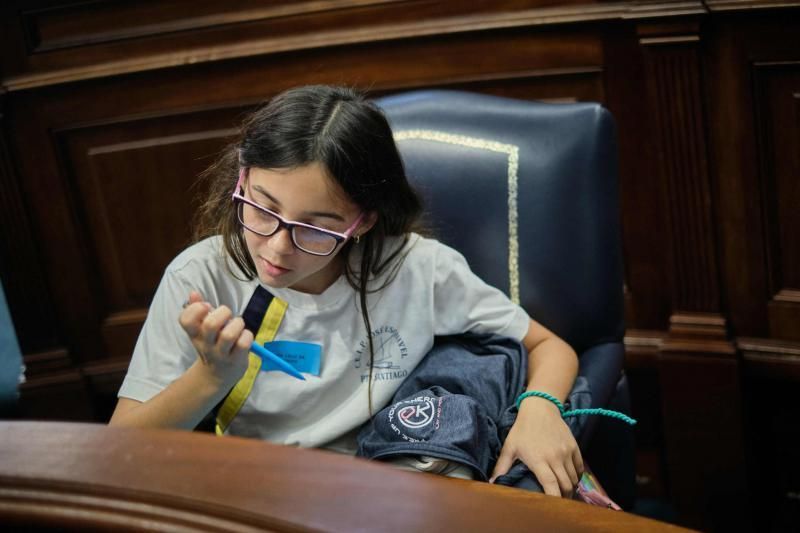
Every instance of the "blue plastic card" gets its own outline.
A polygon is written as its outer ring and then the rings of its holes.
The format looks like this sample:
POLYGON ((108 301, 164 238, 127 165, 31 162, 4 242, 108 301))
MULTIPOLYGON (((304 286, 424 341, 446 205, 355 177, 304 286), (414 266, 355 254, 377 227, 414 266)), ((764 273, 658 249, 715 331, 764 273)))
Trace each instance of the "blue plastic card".
MULTIPOLYGON (((320 376, 321 357, 322 347, 317 344, 304 342, 280 340, 265 343, 264 346, 269 350, 291 365, 300 372, 316 376, 320 376)), ((275 364, 267 359, 263 359, 261 368, 265 371, 274 370, 280 370, 275 364)))

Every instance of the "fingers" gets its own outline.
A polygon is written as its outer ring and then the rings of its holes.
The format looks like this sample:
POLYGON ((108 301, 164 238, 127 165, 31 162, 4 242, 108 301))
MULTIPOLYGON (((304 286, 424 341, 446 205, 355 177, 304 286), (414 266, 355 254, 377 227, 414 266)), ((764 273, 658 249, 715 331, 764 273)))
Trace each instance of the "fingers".
POLYGON ((582 459, 582 455, 579 448, 576 446, 573 453, 572 457, 572 461, 578 477, 578 481, 582 477, 585 467, 582 459))
POLYGON ((184 308, 179 317, 179 322, 183 329, 188 333, 190 337, 194 337, 199 334, 202 323, 206 316, 213 308, 208 302, 203 301, 202 296, 198 291, 191 291, 189 298, 184 304, 184 308))
POLYGON ((519 415, 507 437, 492 479, 508 471, 515 458, 519 458, 534 474, 546 495, 571 497, 584 469, 582 457, 577 443, 559 413, 547 410, 538 412, 529 408, 526 416, 519 415))
POLYGON ((560 488, 559 495, 563 497, 570 497, 577 482, 577 478, 574 483, 564 467, 555 467, 554 472, 559 488, 560 488))
POLYGON ((196 291, 191 291, 179 318, 179 323, 191 339, 203 363, 208 364, 210 358, 214 358, 246 355, 253 340, 253 334, 246 330, 244 320, 240 317, 233 317, 232 311, 225 305, 215 308, 209 303, 205 301, 200 293, 196 291))
POLYGON ((547 463, 541 462, 536 462, 528 466, 535 476, 544 490, 545 494, 558 497, 562 495, 560 484, 558 479, 552 468, 547 463))
POLYGON ((199 336, 202 337, 205 343, 210 346, 216 345, 221 331, 232 317, 232 312, 228 307, 223 305, 206 314, 200 327, 199 336))
POLYGON ((496 478, 507 473, 510 469, 514 462, 515 454, 511 448, 504 446, 502 449, 489 482, 493 484, 496 478))
POLYGON ((238 348, 238 341, 242 333, 245 329, 245 325, 244 320, 239 316, 228 321, 219 332, 217 343, 217 347, 220 353, 230 353, 236 344, 238 348))
POLYGON ((546 494, 555 496, 568 497, 572 496, 583 472, 583 464, 579 449, 575 446, 574 451, 561 454, 549 455, 534 457, 529 457, 527 462, 524 453, 522 459, 529 467, 541 485, 546 494))
POLYGON ((232 354, 233 357, 237 357, 242 356, 246 357, 251 350, 251 346, 254 340, 254 335, 251 331, 244 329, 240 334, 234 346, 232 354))
POLYGON ((226 358, 225 365, 235 368, 240 368, 239 377, 247 368, 251 346, 254 339, 253 333, 246 329, 244 321, 241 317, 236 317, 229 321, 220 332, 216 349, 217 353, 226 358))
POLYGON ((200 293, 196 291, 192 291, 189 296, 189 300, 184 304, 184 308, 179 317, 179 322, 181 326, 186 332, 195 345, 199 358, 207 365, 208 361, 204 351, 195 344, 194 340, 199 334, 203 321, 208 314, 211 307, 208 303, 203 301, 200 293))
POLYGON ((189 296, 188 303, 189 305, 194 303, 203 302, 203 298, 200 292, 194 290, 192 291, 191 291, 189 296))
POLYGON ((576 471, 574 463, 571 460, 566 462, 565 467, 565 471, 570 483, 570 491, 574 490, 575 486, 577 485, 580 478, 580 474, 576 471))

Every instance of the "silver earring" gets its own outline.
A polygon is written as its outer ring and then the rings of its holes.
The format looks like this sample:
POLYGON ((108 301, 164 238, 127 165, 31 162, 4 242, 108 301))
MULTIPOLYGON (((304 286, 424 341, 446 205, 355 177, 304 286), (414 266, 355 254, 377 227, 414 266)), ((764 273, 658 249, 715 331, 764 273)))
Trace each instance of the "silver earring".
POLYGON ((357 234, 354 236, 354 240, 356 244, 358 244, 360 240, 360 236, 361 235, 357 234))

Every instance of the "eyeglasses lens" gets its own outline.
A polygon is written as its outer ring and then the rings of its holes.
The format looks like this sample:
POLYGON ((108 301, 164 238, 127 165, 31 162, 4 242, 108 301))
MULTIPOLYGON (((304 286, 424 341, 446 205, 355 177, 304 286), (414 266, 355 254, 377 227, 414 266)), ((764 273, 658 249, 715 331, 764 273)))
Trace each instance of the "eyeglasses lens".
POLYGON ((273 234, 278 228, 279 224, 279 220, 267 212, 260 210, 244 202, 240 202, 238 211, 240 222, 247 228, 256 233, 266 236, 273 234))
POLYGON ((336 246, 337 242, 334 237, 326 233, 310 228, 299 226, 293 228, 293 240, 298 247, 306 251, 317 254, 329 254, 336 246))

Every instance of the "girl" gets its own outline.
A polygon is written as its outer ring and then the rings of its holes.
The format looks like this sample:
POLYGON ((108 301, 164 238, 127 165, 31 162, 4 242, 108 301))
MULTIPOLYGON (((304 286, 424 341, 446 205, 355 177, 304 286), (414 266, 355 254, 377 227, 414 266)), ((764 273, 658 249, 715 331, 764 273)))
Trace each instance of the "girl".
MULTIPOLYGON (((208 172, 211 192, 200 213, 195 244, 176 257, 164 273, 136 346, 111 425, 192 429, 221 401, 218 432, 265 439, 284 444, 327 448, 354 454, 356 430, 388 402, 402 381, 432 347, 434 336, 471 332, 499 334, 521 340, 529 353, 528 389, 547 392, 563 402, 577 374, 577 357, 572 349, 499 291, 474 276, 459 252, 413 231, 422 207, 408 182, 388 123, 380 110, 350 89, 314 86, 288 90, 254 113, 244 124, 239 139, 208 172), (305 374, 304 382, 282 372, 262 372, 260 359, 248 354, 255 335, 258 342, 278 340, 268 346, 290 355, 305 374)), ((518 458, 532 470, 548 495, 570 495, 584 469, 578 447, 554 403, 534 396, 523 402, 494 469, 493 478, 505 473, 518 458)))

